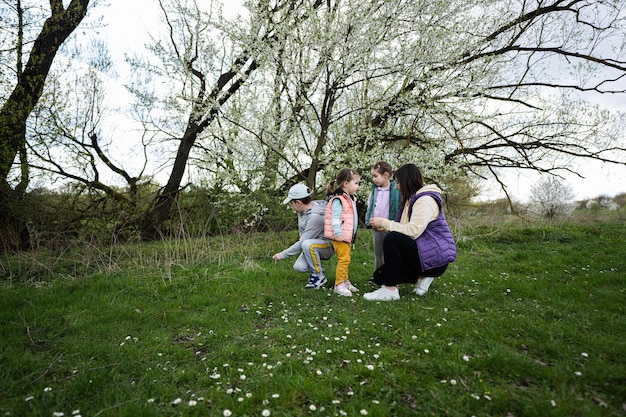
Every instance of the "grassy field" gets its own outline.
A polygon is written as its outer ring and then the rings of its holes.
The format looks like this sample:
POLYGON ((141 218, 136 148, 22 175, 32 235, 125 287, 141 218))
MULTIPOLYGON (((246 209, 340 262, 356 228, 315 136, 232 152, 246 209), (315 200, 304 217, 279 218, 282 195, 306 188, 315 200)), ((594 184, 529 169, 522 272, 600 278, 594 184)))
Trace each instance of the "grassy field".
MULTIPOLYGON (((411 286, 401 286, 401 301, 386 303, 365 301, 361 296, 346 298, 332 294, 331 289, 305 290, 306 277, 291 270, 292 260, 273 262, 271 255, 295 240, 295 234, 234 235, 196 241, 186 240, 98 249, 87 247, 57 255, 28 254, 0 258, 0 415, 5 416, 411 416, 626 416, 626 224, 623 213, 611 219, 580 224, 504 226, 504 222, 455 230, 458 241, 458 259, 423 298, 411 294, 411 286)), ((363 294, 374 263, 369 232, 360 230, 349 274, 363 294)), ((325 262, 329 277, 334 276, 334 260, 325 262)))

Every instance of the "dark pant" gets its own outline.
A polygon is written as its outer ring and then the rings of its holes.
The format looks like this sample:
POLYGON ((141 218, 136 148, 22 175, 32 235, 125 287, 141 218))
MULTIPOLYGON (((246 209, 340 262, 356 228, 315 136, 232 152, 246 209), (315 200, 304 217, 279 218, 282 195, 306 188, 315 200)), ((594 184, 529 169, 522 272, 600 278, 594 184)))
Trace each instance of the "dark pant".
POLYGON ((419 277, 437 277, 442 275, 447 268, 447 264, 443 266, 423 271, 421 265, 419 254, 415 241, 406 235, 396 232, 390 232, 385 236, 383 244, 384 259, 385 263, 375 271, 373 277, 375 283, 379 285, 394 286, 403 283, 416 283, 419 277))

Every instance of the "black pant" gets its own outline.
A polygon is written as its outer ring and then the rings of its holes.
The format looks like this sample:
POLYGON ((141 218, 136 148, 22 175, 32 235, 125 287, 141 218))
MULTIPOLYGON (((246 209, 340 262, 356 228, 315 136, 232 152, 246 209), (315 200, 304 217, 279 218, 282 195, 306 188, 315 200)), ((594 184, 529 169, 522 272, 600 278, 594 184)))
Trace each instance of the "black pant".
POLYGON ((379 285, 394 286, 403 283, 416 283, 419 277, 437 277, 442 275, 447 268, 447 264, 443 266, 423 271, 421 265, 419 253, 415 241, 409 237, 399 232, 389 232, 384 239, 383 246, 384 258, 385 264, 378 268, 373 274, 374 282, 379 285))

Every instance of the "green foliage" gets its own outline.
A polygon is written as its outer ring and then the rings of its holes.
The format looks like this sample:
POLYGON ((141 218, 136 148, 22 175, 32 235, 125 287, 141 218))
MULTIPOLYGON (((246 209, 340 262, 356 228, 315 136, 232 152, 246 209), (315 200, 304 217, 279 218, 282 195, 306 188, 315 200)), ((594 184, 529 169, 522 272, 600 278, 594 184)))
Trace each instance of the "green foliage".
MULTIPOLYGON (((0 293, 1 387, 0 412, 5 415, 49 416, 55 413, 110 416, 221 416, 226 409, 237 415, 259 416, 266 409, 274 416, 353 415, 514 416, 622 416, 626 374, 626 325, 623 313, 626 240, 623 217, 601 223, 509 226, 501 222, 496 230, 487 225, 467 229, 458 242, 459 257, 423 298, 411 294, 411 286, 400 287, 402 300, 392 303, 368 303, 359 296, 343 299, 327 289, 308 291, 303 289, 307 276, 293 272, 290 261, 273 262, 271 255, 296 238, 295 232, 234 234, 205 238, 119 245, 92 254, 101 271, 68 275, 60 273, 23 279, 6 274, 11 257, 1 258, 5 275, 0 293)), ((351 280, 365 293, 373 262, 370 234, 361 230, 354 248, 350 270, 351 280)), ((324 262, 329 278, 334 275, 333 259, 324 262)))
POLYGON ((273 230, 283 230, 287 227, 292 225, 294 218, 294 213, 281 204, 284 197, 265 191, 252 192, 247 195, 216 188, 191 187, 190 191, 179 194, 179 208, 178 217, 174 217, 169 224, 174 236, 182 232, 191 236, 216 235, 234 232, 255 232, 273 230))

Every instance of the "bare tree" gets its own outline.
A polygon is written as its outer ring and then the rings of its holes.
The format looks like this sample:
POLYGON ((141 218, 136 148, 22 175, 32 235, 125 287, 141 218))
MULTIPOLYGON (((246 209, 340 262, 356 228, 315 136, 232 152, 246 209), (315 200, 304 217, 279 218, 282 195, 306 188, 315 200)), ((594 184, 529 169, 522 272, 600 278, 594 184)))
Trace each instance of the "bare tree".
POLYGON ((145 146, 135 151, 131 167, 116 161, 111 151, 112 139, 109 135, 116 135, 113 129, 102 131, 102 120, 112 117, 112 112, 107 103, 108 88, 107 82, 112 76, 112 62, 106 45, 100 40, 94 39, 91 43, 81 44, 71 43, 70 55, 82 57, 80 63, 64 62, 52 70, 46 87, 38 105, 34 108, 29 125, 29 141, 27 145, 30 158, 29 165, 38 172, 45 173, 55 178, 62 178, 85 186, 103 193, 114 200, 130 208, 136 207, 138 202, 139 186, 143 178, 148 162, 145 146), (123 186, 112 186, 119 183, 123 186))

